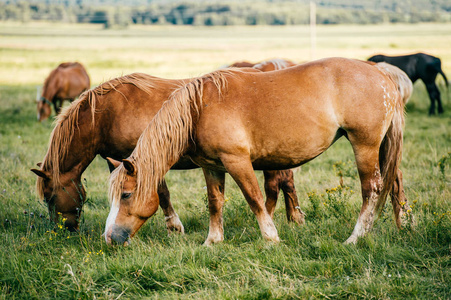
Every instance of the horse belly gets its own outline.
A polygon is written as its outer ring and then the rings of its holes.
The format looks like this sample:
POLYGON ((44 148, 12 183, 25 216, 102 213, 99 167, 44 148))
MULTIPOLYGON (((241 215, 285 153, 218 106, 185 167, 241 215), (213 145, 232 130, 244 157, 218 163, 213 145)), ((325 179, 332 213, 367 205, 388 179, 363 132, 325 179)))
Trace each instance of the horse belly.
POLYGON ((302 130, 298 133, 289 137, 281 135, 277 137, 269 136, 258 143, 255 143, 250 155, 254 168, 261 170, 283 169, 292 168, 303 164, 313 159, 321 154, 330 147, 339 136, 337 133, 338 128, 332 128, 327 130, 313 130, 308 133, 302 130))

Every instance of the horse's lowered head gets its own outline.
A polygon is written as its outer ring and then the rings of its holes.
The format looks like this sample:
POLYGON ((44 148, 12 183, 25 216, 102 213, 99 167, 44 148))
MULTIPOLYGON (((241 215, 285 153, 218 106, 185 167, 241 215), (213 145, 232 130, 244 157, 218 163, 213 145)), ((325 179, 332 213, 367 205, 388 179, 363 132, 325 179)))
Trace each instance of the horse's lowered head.
MULTIPOLYGON (((85 197, 87 196, 79 176, 74 178, 70 173, 62 174, 56 181, 50 172, 45 170, 41 168, 42 169, 32 169, 30 170, 38 176, 37 185, 37 189, 41 199, 47 204, 51 221, 57 223, 62 219, 66 228, 71 231, 75 231, 78 230, 79 222, 79 218, 85 197)), ((41 162, 37 166, 42 167, 41 162)))
POLYGON ((37 100, 37 118, 39 122, 43 121, 51 116, 51 107, 52 103, 47 99, 43 97, 41 97, 41 98, 37 100))
POLYGON ((125 159, 121 162, 110 158, 106 158, 116 169, 111 173, 110 180, 109 195, 111 208, 106 223, 104 235, 107 243, 110 244, 114 242, 121 245, 126 245, 130 243, 130 239, 139 229, 145 222, 149 218, 157 211, 159 204, 159 200, 156 187, 151 197, 140 201, 141 197, 137 192, 138 188, 137 179, 138 168, 131 158, 125 159))

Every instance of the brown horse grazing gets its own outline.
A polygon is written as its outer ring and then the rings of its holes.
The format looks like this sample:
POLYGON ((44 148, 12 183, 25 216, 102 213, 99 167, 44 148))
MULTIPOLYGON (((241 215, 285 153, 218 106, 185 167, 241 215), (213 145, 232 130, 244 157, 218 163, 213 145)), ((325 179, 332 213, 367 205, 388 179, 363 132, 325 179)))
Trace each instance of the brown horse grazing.
POLYGON ((353 232, 346 242, 354 243, 372 227, 375 215, 383 207, 387 195, 391 194, 397 224, 401 224, 401 217, 407 206, 399 166, 401 157, 404 117, 403 103, 396 82, 380 67, 359 61, 340 58, 329 58, 278 71, 263 73, 247 73, 232 69, 216 71, 192 81, 171 95, 142 134, 132 154, 111 174, 109 196, 112 205, 105 229, 106 242, 126 243, 150 216, 154 214, 158 206, 157 187, 165 174, 182 155, 187 155, 197 164, 203 167, 209 193, 210 229, 205 245, 223 241, 222 213, 224 173, 228 172, 238 184, 257 219, 264 238, 271 241, 279 241, 277 231, 263 201, 254 170, 293 168, 311 160, 326 150, 342 135, 350 141, 354 151, 361 183, 363 205, 353 232))
MULTIPOLYGON (((56 223, 60 212, 65 219, 65 226, 72 231, 78 228, 78 220, 86 194, 81 181, 82 174, 98 153, 104 158, 111 157, 118 160, 128 157, 135 147, 137 141, 142 132, 170 95, 181 84, 190 80, 169 80, 138 73, 113 79, 85 93, 69 107, 58 116, 56 125, 51 135, 48 151, 39 169, 31 169, 38 176, 37 183, 37 191, 40 197, 44 199, 48 206, 51 217, 56 223)), ((183 226, 174 210, 170 201, 170 195, 165 182, 163 180, 158 189, 160 204, 164 213, 168 230, 183 232, 183 226)), ((302 223, 304 219, 299 209, 295 192, 288 189, 283 192, 288 192, 290 197, 286 197, 287 205, 287 218, 291 221, 302 223)), ((269 195, 277 194, 279 186, 285 183, 286 178, 279 176, 278 172, 272 172, 265 175, 269 195)), ((189 169, 198 167, 186 158, 181 158, 173 169, 189 169)), ((111 171, 114 166, 109 164, 111 171)))
POLYGON ((56 69, 52 70, 48 77, 46 79, 42 91, 41 96, 37 101, 37 115, 38 121, 42 121, 48 118, 51 113, 51 106, 53 104, 56 114, 59 114, 64 100, 68 100, 71 102, 83 92, 90 88, 90 79, 83 65, 77 62, 68 62, 64 63, 61 63, 56 69))
POLYGON ((269 60, 257 63, 252 63, 244 61, 242 62, 237 62, 228 66, 229 67, 236 67, 240 68, 245 67, 251 67, 255 69, 260 70, 264 72, 278 70, 284 69, 290 67, 297 65, 297 64, 291 61, 283 59, 272 59, 270 60, 269 60))

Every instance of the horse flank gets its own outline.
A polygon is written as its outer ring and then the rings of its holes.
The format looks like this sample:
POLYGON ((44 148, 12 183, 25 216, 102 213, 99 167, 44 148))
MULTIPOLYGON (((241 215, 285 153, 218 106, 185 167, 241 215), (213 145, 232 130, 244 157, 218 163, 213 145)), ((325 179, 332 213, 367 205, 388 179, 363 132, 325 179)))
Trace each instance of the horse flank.
MULTIPOLYGON (((91 110, 91 128, 95 129, 95 121, 96 105, 100 97, 107 94, 112 91, 116 91, 122 95, 126 101, 128 98, 116 88, 121 85, 126 84, 132 84, 150 95, 153 88, 157 87, 158 81, 165 80, 141 73, 135 73, 113 79, 81 94, 79 98, 66 108, 56 117, 55 126, 53 130, 49 141, 48 150, 45 156, 42 166, 42 170, 51 170, 51 174, 54 187, 61 186, 60 179, 62 164, 67 157, 75 131, 79 124, 79 113, 83 105, 87 104, 87 108, 91 110)), ((36 187, 39 197, 43 200, 44 179, 38 176, 36 187)))
MULTIPOLYGON (((177 162, 187 149, 195 125, 202 109, 204 86, 206 81, 212 82, 217 89, 220 98, 222 93, 227 87, 227 78, 244 71, 237 69, 228 69, 226 70, 218 70, 203 76, 194 79, 189 83, 181 86, 174 91, 140 136, 136 146, 129 158, 136 166, 137 171, 136 178, 137 184, 135 198, 138 205, 145 205, 145 201, 156 191, 158 185, 172 166, 177 162)), ((119 201, 127 173, 126 168, 122 165, 111 173, 110 180, 109 197, 110 201, 119 201)))

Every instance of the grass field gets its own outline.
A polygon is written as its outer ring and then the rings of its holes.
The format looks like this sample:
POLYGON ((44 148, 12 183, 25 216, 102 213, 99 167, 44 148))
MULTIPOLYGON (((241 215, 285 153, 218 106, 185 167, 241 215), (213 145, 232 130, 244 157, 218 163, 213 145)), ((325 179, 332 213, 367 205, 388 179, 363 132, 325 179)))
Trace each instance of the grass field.
MULTIPOLYGON (((225 242, 211 247, 201 246, 208 233, 208 213, 205 184, 201 170, 170 171, 166 177, 174 205, 185 227, 186 235, 167 235, 161 210, 148 221, 129 247, 108 247, 101 236, 108 211, 107 187, 108 171, 106 163, 98 157, 83 175, 88 197, 79 234, 54 229, 47 219, 47 210, 34 193, 36 176, 29 171, 45 156, 52 122, 37 123, 35 102, 36 88, 59 62, 78 60, 86 66, 94 85, 117 76, 137 71, 168 78, 181 78, 199 75, 226 64, 241 60, 257 61, 280 56, 298 62, 311 59, 308 27, 229 27, 225 28, 177 27, 133 27, 127 30, 102 30, 100 26, 82 25, 0 23, 0 299, 60 298, 103 299, 170 298, 214 299, 319 298, 382 299, 451 299, 451 92, 447 98, 442 79, 438 80, 445 104, 445 115, 427 117, 429 102, 423 83, 417 83, 407 111, 402 168, 406 192, 417 225, 398 231, 394 226, 391 204, 387 203, 372 232, 354 246, 341 244, 351 233, 361 205, 359 186, 351 147, 345 139, 341 140, 320 157, 295 170, 295 182, 302 210, 306 212, 306 224, 302 226, 287 224, 282 198, 276 211, 275 222, 282 242, 274 246, 263 241, 255 218, 234 182, 228 177, 226 183, 226 199, 224 216, 225 242), (345 189, 340 189, 337 168, 343 169, 345 189)), ((451 77, 451 24, 417 24, 413 25, 346 26, 319 27, 316 57, 340 56, 364 59, 376 53, 397 54, 423 51, 442 58, 444 72, 451 77)), ((261 185, 263 174, 256 172, 261 185)))

